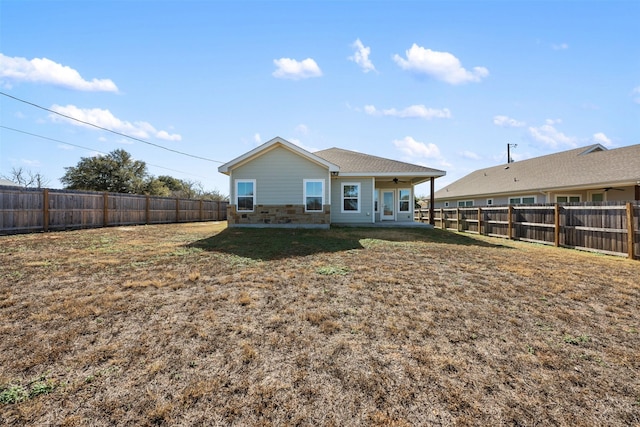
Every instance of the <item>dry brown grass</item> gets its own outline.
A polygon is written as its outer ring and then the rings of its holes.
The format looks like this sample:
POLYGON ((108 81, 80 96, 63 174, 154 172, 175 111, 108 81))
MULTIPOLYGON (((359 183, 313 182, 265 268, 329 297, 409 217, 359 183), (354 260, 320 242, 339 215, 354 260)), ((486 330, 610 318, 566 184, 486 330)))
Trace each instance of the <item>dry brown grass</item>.
POLYGON ((640 424, 640 262, 529 244, 458 235, 435 230, 333 229, 329 231, 271 230, 227 230, 222 223, 188 224, 118 228, 0 237, 0 398, 7 400, 11 390, 21 389, 31 394, 20 403, 0 403, 0 425, 136 425, 486 425, 631 426, 640 424))

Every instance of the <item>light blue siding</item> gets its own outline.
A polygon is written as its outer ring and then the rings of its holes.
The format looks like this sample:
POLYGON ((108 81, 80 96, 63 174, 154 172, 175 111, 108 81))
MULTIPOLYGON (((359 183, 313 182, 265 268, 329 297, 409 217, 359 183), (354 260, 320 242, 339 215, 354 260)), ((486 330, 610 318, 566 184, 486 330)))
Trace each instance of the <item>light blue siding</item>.
POLYGON ((303 205, 303 179, 325 179, 325 204, 328 204, 329 184, 329 173, 327 168, 309 160, 285 148, 277 147, 233 169, 231 175, 231 190, 230 201, 235 204, 235 179, 256 179, 256 205, 303 205))
POLYGON ((370 177, 341 177, 331 179, 331 222, 336 224, 361 223, 372 223, 375 216, 373 204, 373 179, 370 177), (360 213, 350 212, 342 212, 343 203, 342 196, 342 183, 358 183, 360 186, 360 213))

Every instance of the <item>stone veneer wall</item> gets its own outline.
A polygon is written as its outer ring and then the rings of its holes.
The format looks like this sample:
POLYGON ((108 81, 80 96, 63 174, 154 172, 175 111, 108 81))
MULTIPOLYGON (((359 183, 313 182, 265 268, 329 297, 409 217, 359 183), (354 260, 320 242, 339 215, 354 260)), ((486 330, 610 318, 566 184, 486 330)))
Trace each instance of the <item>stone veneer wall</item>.
POLYGON ((229 227, 247 225, 266 226, 270 225, 279 226, 303 226, 307 225, 320 226, 324 225, 329 226, 330 222, 330 205, 324 205, 323 212, 305 212, 305 205, 254 205, 254 212, 236 212, 236 205, 228 205, 227 215, 227 219, 229 227))

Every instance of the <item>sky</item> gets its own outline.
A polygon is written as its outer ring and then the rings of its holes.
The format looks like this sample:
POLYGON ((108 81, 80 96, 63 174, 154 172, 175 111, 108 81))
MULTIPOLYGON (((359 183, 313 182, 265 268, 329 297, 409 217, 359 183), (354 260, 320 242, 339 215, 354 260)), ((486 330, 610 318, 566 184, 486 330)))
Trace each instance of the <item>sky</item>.
MULTIPOLYGON (((337 147, 444 170, 447 175, 434 181, 437 190, 477 169, 507 163, 507 144, 515 161, 598 143, 610 148, 640 144, 640 1, 508 1, 504 0, 380 1, 55 1, 1 0, 0 9, 0 175, 9 175, 14 167, 43 175, 51 188, 61 188, 65 167, 75 167, 82 158, 124 149, 136 159, 145 161, 152 176, 168 175, 201 184, 204 189, 229 194, 229 178, 217 171, 217 167, 278 136, 311 151, 337 147)), ((429 195, 428 183, 417 187, 416 195, 429 195)))

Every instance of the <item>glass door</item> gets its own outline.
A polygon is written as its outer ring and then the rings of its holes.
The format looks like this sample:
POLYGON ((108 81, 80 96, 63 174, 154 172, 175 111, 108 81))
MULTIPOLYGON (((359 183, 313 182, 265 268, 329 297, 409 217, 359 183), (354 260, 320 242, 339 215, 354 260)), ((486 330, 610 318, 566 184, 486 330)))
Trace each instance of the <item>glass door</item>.
POLYGON ((381 220, 395 220, 394 208, 395 190, 382 190, 382 203, 381 220))

